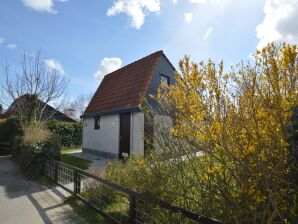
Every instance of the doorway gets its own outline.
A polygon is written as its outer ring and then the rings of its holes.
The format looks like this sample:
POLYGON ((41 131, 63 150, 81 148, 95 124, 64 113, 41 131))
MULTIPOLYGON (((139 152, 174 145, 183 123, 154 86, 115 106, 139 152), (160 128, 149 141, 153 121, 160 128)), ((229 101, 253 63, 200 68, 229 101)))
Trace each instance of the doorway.
POLYGON ((119 158, 121 159, 125 158, 123 156, 123 153, 130 155, 130 130, 131 118, 131 114, 129 113, 121 113, 120 116, 120 133, 119 152, 119 158))

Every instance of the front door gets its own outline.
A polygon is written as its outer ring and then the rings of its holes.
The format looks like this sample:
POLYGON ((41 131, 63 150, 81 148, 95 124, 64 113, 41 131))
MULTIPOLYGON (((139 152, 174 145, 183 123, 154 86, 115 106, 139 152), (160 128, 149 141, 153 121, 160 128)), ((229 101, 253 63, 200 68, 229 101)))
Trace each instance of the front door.
POLYGON ((119 153, 119 158, 122 159, 123 159, 123 153, 130 155, 130 124, 131 118, 130 113, 124 113, 120 114, 120 134, 119 153))

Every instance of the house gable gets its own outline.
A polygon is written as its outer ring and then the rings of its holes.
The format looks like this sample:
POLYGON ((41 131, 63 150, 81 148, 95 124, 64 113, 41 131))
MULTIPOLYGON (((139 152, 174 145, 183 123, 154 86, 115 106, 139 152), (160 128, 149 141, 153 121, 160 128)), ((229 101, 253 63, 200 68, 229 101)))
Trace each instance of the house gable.
POLYGON ((175 82, 175 69, 174 67, 164 54, 162 54, 162 55, 157 66, 147 92, 146 97, 148 103, 153 109, 157 109, 159 104, 155 101, 157 100, 151 98, 150 95, 157 96, 158 90, 161 83, 161 76, 164 76, 168 78, 170 86, 171 84, 172 86, 175 82))
POLYGON ((84 150, 89 152, 103 155, 111 157, 122 157, 121 152, 133 152, 144 153, 144 137, 146 134, 144 129, 145 119, 145 114, 140 110, 145 98, 152 105, 159 105, 154 100, 150 99, 149 94, 157 95, 161 80, 161 74, 168 78, 170 84, 174 84, 174 73, 175 69, 162 51, 158 51, 135 62, 124 67, 105 76, 102 82, 94 95, 82 117, 84 119, 83 144, 84 150), (121 121, 121 115, 124 120, 125 114, 129 116, 129 124, 124 125, 121 121), (94 123, 97 119, 97 116, 100 116, 100 129, 95 128, 94 123), (130 143, 129 147, 122 143, 124 138, 130 143), (121 126, 125 130, 121 133, 121 126), (130 135, 122 135, 122 133, 130 135))
POLYGON ((130 64, 119 69, 105 76, 85 111, 81 118, 94 117, 100 115, 113 114, 118 113, 138 111, 140 106, 143 101, 143 97, 147 97, 146 96, 148 89, 151 84, 154 75, 159 64, 159 60, 163 57, 163 51, 158 51, 130 64))

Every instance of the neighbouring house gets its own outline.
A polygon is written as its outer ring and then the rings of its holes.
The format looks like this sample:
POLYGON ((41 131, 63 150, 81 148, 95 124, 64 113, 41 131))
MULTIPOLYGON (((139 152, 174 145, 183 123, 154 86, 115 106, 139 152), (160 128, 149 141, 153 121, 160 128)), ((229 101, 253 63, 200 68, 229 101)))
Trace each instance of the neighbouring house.
POLYGON ((162 82, 168 85, 175 83, 174 75, 175 71, 174 67, 162 51, 158 51, 106 75, 94 95, 84 113, 81 117, 84 123, 83 134, 83 150, 89 152, 99 154, 103 156, 122 158, 124 152, 128 154, 135 152, 144 154, 144 113, 140 110, 145 97, 152 108, 157 108, 158 104, 148 95, 156 95, 159 87, 162 82))
MULTIPOLYGON (((30 107, 32 104, 32 97, 34 96, 28 93, 21 96, 15 100, 13 102, 4 113, 0 114, 0 119, 4 119, 22 114, 23 115, 28 115, 30 112, 30 107)), ((66 122, 76 122, 75 120, 66 115, 49 105, 38 99, 37 98, 36 106, 37 104, 39 109, 38 109, 36 114, 37 116, 41 115, 41 120, 56 120, 66 122), (39 113, 39 110, 43 110, 43 113, 39 113)))

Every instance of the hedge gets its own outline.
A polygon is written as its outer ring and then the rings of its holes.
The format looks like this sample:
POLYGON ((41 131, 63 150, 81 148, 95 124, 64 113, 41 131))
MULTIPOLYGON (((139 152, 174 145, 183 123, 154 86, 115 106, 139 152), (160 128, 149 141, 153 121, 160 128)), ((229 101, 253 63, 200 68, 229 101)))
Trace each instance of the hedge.
POLYGON ((82 144, 83 126, 82 122, 73 122, 75 123, 56 121, 50 121, 49 123, 48 121, 48 126, 49 130, 56 134, 61 138, 61 142, 62 146, 71 147, 81 146, 82 144))
POLYGON ((12 118, 4 119, 0 119, 0 142, 9 142, 13 141, 14 136, 18 135, 22 133, 22 130, 20 124, 20 119, 16 117, 10 117, 12 118))
POLYGON ((23 136, 19 136, 15 138, 12 153, 13 159, 16 161, 24 175, 31 179, 36 179, 42 175, 44 170, 45 162, 47 159, 52 158, 59 160, 60 158, 60 152, 61 148, 59 138, 53 136, 51 139, 47 139, 43 140, 33 143, 24 143, 23 136))

